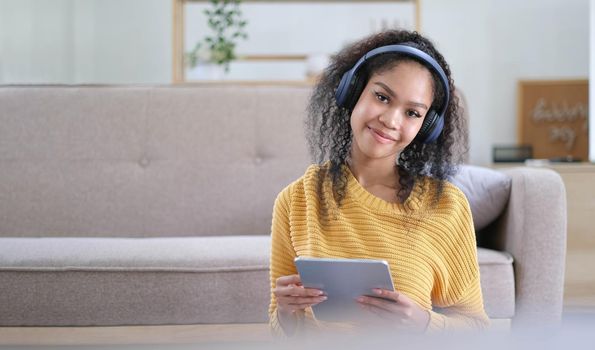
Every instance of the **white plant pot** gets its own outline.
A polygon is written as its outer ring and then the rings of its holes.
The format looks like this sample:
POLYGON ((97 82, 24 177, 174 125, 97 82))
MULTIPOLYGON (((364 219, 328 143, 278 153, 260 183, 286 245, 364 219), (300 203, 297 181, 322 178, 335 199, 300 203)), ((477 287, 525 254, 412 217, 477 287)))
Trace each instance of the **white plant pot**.
POLYGON ((199 62, 195 67, 191 68, 187 67, 185 74, 185 81, 206 80, 212 81, 215 80, 223 80, 226 74, 225 70, 223 65, 219 65, 214 63, 206 62, 199 62))

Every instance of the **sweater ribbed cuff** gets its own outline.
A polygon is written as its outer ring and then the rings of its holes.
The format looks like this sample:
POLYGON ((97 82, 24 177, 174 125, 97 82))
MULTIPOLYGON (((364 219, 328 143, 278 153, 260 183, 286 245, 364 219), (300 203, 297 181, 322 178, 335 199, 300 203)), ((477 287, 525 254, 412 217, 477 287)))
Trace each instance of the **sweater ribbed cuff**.
POLYGON ((296 319, 296 325, 293 334, 287 334, 281 323, 280 319, 278 315, 278 310, 275 310, 270 316, 270 320, 269 322, 271 329, 272 334, 274 338, 279 339, 288 339, 298 333, 300 333, 304 326, 304 320, 305 316, 303 312, 296 312, 294 315, 296 319))
POLYGON ((429 311, 430 317, 430 319, 428 325, 426 329, 426 333, 429 334, 435 333, 443 331, 446 327, 446 321, 445 316, 440 314, 433 311, 429 311))
POLYGON ((271 331, 272 336, 276 339, 287 339, 287 336, 284 331, 279 320, 277 310, 276 310, 270 314, 270 318, 269 323, 271 331))

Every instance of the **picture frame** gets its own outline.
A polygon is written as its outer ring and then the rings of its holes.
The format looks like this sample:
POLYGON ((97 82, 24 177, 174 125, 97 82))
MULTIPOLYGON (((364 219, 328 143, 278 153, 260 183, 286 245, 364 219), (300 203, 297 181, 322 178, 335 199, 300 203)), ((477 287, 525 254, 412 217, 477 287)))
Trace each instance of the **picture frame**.
POLYGON ((533 157, 537 159, 565 159, 574 161, 579 160, 587 161, 588 157, 588 106, 589 96, 587 79, 577 79, 575 80, 521 80, 518 84, 518 144, 532 146, 533 157))

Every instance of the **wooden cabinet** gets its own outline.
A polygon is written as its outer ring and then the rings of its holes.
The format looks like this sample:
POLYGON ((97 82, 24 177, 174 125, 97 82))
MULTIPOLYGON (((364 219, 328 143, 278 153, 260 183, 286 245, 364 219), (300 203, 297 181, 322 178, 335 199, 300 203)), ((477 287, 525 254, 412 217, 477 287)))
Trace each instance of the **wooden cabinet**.
MULTIPOLYGON (((543 166, 559 173, 565 183, 567 202, 567 251, 564 296, 564 307, 566 311, 580 312, 588 310, 595 311, 595 164, 587 163, 551 163, 543 166)), ((492 168, 501 168, 519 166, 523 164, 516 165, 508 163, 506 164, 494 164, 492 168)))
POLYGON ((561 175, 565 185, 567 197, 568 229, 564 304, 566 309, 578 310, 588 308, 595 311, 595 164, 570 164, 568 165, 555 165, 550 167, 561 175))

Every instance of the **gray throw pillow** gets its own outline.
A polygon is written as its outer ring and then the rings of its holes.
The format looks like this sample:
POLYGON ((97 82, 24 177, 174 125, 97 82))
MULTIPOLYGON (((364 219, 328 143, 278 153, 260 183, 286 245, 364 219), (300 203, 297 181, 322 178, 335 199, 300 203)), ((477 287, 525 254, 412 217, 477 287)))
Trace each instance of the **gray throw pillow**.
POLYGON ((476 232, 483 229, 497 218, 501 214, 509 199, 511 184, 511 178, 506 174, 488 168, 468 165, 462 165, 459 171, 450 181, 464 192, 469 202, 476 232))

